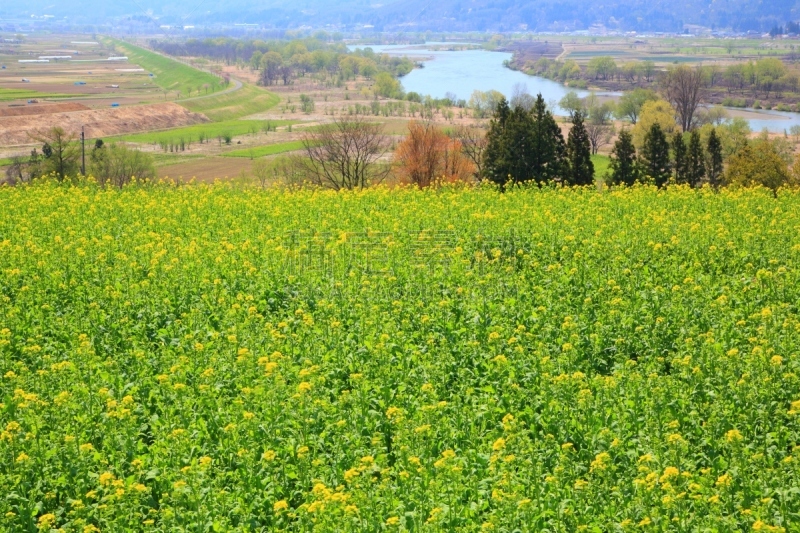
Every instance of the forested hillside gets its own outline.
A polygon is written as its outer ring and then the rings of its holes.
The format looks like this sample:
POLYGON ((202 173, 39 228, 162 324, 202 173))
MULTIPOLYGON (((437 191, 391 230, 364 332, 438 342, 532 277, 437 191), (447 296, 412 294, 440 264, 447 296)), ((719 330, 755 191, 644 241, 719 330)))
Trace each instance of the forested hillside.
POLYGON ((582 0, 544 0, 533 2, 522 0, 442 0, 436 3, 425 0, 389 0, 382 2, 363 0, 306 0, 289 4, 275 0, 234 0, 222 3, 199 3, 182 0, 165 4, 151 0, 124 0, 111 4, 97 0, 87 0, 66 4, 55 4, 42 0, 33 0, 17 7, 11 6, 0 8, 0 16, 24 16, 49 14, 79 22, 99 22, 98 15, 111 19, 129 16, 152 18, 154 24, 207 24, 219 22, 238 22, 261 23, 280 28, 290 28, 305 25, 373 25, 376 30, 392 31, 405 30, 482 30, 505 31, 523 29, 543 31, 561 31, 587 28, 593 24, 603 24, 612 29, 648 31, 680 31, 685 24, 697 24, 722 29, 767 31, 774 26, 800 17, 800 0, 678 0, 629 0, 586 2, 582 0))

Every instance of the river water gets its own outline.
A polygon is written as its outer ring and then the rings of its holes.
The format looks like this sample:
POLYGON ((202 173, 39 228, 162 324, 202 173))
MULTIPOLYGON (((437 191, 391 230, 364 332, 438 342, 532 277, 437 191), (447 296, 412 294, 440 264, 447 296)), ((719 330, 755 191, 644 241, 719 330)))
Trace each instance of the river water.
MULTIPOLYGON (((377 53, 408 56, 423 61, 424 68, 415 69, 401 79, 404 90, 443 99, 447 93, 453 93, 460 99, 468 100, 473 91, 497 90, 509 98, 513 93, 516 85, 525 85, 531 94, 541 93, 546 101, 553 107, 556 114, 565 114, 556 104, 571 89, 561 84, 544 78, 532 76, 506 68, 503 62, 511 59, 512 54, 482 50, 439 50, 427 48, 434 45, 453 46, 467 43, 429 43, 425 45, 379 45, 369 46, 377 53)), ((755 118, 751 116, 747 119, 753 131, 760 131, 765 128, 774 132, 788 131, 793 125, 800 125, 800 113, 795 113, 749 109, 749 113, 757 113, 759 117, 755 118)), ((582 97, 589 95, 588 91, 575 90, 582 97)), ((620 94, 616 93, 597 93, 602 94, 620 94)))

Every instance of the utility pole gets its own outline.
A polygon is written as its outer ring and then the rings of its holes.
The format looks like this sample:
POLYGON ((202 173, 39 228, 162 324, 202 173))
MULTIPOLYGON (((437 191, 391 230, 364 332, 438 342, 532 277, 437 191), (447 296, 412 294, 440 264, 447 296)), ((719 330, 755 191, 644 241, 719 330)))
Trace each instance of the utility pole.
POLYGON ((82 161, 81 170, 83 176, 87 175, 86 174, 85 161, 85 137, 84 126, 82 126, 81 135, 81 157, 82 161))

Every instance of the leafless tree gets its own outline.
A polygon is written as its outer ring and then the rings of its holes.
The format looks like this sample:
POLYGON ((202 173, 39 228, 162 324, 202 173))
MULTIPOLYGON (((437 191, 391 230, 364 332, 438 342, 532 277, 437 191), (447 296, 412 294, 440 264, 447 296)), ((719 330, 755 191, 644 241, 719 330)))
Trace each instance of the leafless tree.
POLYGON ((475 178, 479 180, 483 178, 483 163, 484 153, 487 143, 486 136, 484 132, 476 128, 465 126, 459 126, 451 135, 461 142, 461 149, 464 154, 475 166, 475 178))
POLYGON ((27 164, 26 160, 22 157, 18 156, 13 156, 11 159, 11 165, 6 168, 6 178, 2 183, 9 185, 15 185, 19 183, 24 183, 29 181, 29 175, 26 168, 27 164))
POLYGON ((526 84, 522 83, 516 83, 513 88, 512 96, 510 101, 510 105, 512 109, 518 106, 528 111, 532 110, 536 100, 530 93, 526 84))
POLYGON ((590 121, 584 124, 585 126, 593 154, 597 154, 600 148, 609 144, 615 132, 615 128, 610 124, 598 123, 590 121))
POLYGON ((662 89, 665 97, 675 108, 682 130, 689 131, 693 128, 695 115, 702 98, 703 72, 699 69, 695 69, 682 64, 681 66, 669 69, 664 75, 661 81, 662 89))
POLYGON ((269 181, 270 173, 271 169, 268 161, 263 158, 259 158, 253 162, 252 167, 252 171, 253 175, 257 178, 262 189, 266 188, 269 181))
POLYGON ((610 122, 613 112, 613 108, 612 104, 606 101, 602 101, 596 94, 592 93, 582 102, 588 114, 585 126, 593 154, 597 154, 601 147, 609 144, 615 132, 614 126, 610 122))
POLYGON ((279 68, 280 76, 284 85, 288 85, 292 77, 293 73, 293 69, 288 65, 284 65, 279 68))
POLYGON ((391 170, 389 165, 382 165, 378 162, 389 150, 389 141, 383 133, 383 125, 369 121, 361 115, 337 117, 330 123, 306 131, 302 138, 306 158, 302 160, 304 174, 311 183, 336 190, 349 189, 363 189, 371 184, 383 181, 391 170))

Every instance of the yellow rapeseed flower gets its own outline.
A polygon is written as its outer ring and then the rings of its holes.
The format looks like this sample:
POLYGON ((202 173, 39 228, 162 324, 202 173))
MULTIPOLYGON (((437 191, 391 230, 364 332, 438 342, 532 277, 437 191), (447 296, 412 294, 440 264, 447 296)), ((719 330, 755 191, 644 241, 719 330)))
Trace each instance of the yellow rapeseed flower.
POLYGON ((386 412, 385 415, 386 413, 387 418, 392 419, 397 417, 401 414, 401 410, 399 408, 395 407, 389 407, 386 412))
POLYGON ((737 430, 739 429, 733 429, 726 432, 725 437, 726 441, 730 443, 742 440, 743 438, 742 434, 737 430))
POLYGON ((358 469, 352 468, 348 470, 344 473, 344 475, 345 481, 349 482, 360 475, 360 473, 358 469))
POLYGON ((672 466, 669 466, 665 468, 663 473, 659 480, 662 484, 678 477, 680 473, 678 469, 672 466))
POLYGON ((595 458, 592 462, 590 466, 590 471, 603 470, 607 468, 608 464, 611 460, 610 455, 606 452, 602 452, 597 454, 595 458))
POLYGON ((262 456, 262 460, 267 461, 271 461, 275 459, 277 455, 274 451, 270 450, 267 450, 263 452, 262 456))
POLYGON ((732 477, 728 474, 727 473, 720 476, 719 476, 715 483, 716 486, 724 487, 730 485, 732 481, 732 477))
POLYGON ((55 515, 51 513, 47 513, 40 516, 38 520, 38 527, 41 529, 45 529, 50 528, 54 523, 56 519, 55 515))
POLYGON ((289 506, 287 501, 285 500, 278 500, 280 501, 276 501, 273 505, 273 511, 277 513, 284 510, 288 509, 289 506))

